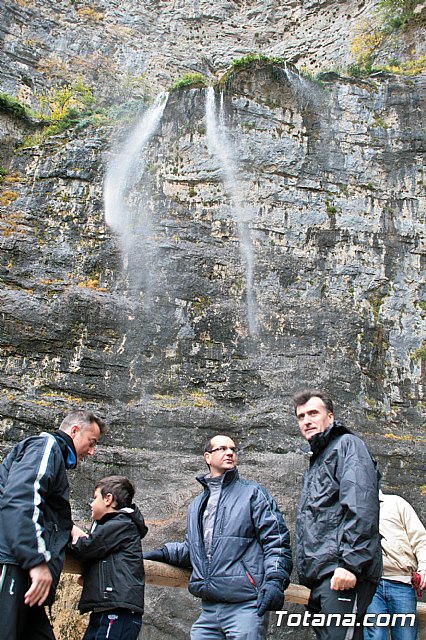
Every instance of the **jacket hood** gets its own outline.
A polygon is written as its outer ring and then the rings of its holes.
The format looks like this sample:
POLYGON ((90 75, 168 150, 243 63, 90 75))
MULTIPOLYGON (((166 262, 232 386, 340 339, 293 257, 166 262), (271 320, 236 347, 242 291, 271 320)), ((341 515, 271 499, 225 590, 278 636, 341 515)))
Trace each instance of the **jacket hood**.
POLYGON ((139 530, 140 538, 144 538, 148 531, 148 529, 145 523, 144 518, 138 507, 134 504, 130 507, 125 507, 116 511, 105 514, 98 522, 98 524, 103 524, 108 521, 121 515, 124 515, 130 518, 135 524, 139 530))
POLYGON ((328 444, 332 440, 344 434, 353 434, 349 429, 347 429, 340 421, 336 420, 323 432, 318 433, 313 436, 309 442, 310 449, 315 456, 324 449, 328 444))

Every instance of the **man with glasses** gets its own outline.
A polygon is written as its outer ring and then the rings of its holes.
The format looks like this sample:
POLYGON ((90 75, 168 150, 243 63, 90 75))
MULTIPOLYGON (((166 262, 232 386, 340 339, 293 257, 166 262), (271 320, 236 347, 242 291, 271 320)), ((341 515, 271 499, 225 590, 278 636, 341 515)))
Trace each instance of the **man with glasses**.
POLYGON ((189 504, 187 519, 187 531, 185 543, 171 542, 156 550, 144 554, 144 559, 161 561, 177 566, 193 568, 189 583, 189 592, 202 599, 202 613, 191 629, 191 640, 222 640, 229 638, 236 640, 263 640, 266 636, 268 618, 267 611, 281 609, 284 601, 284 590, 289 584, 292 565, 289 532, 274 500, 267 490, 255 482, 241 479, 236 466, 237 450, 232 439, 223 435, 217 435, 208 442, 204 451, 204 457, 210 472, 197 478, 205 490, 189 504))

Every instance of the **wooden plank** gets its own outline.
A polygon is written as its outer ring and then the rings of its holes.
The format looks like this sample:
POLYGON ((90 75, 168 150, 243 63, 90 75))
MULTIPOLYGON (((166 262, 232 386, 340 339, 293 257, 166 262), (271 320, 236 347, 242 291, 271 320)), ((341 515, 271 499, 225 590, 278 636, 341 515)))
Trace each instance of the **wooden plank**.
MULTIPOLYGON (((191 570, 185 569, 154 561, 145 560, 144 563, 146 578, 146 583, 159 586, 165 586, 179 588, 187 588, 191 570)), ((307 603, 309 595, 309 589, 303 586, 291 583, 285 592, 285 601, 304 605, 307 603)), ((80 562, 67 555, 65 561, 63 572, 74 574, 82 574, 82 566, 80 562)), ((417 607, 417 615, 420 625, 420 632, 421 638, 425 637, 423 634, 426 627, 426 603, 418 602, 417 607)))
POLYGON ((66 554, 64 563, 63 568, 63 572, 71 574, 82 575, 82 563, 74 558, 73 556, 66 554))
POLYGON ((191 569, 184 569, 163 563, 154 561, 144 560, 145 574, 146 583, 155 585, 176 587, 181 588, 188 588, 188 581, 191 574, 191 569))

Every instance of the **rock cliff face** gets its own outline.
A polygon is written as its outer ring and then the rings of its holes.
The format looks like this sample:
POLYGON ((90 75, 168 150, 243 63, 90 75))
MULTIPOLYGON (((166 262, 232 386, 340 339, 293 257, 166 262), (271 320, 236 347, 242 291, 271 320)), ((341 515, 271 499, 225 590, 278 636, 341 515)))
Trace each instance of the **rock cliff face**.
MULTIPOLYGON (((380 465, 385 489, 403 494, 426 520, 424 474, 425 314, 425 78, 381 75, 360 82, 335 74, 324 75, 321 83, 302 78, 294 67, 259 61, 236 68, 218 88, 178 90, 162 98, 163 113, 148 137, 149 110, 142 102, 139 118, 145 142, 125 168, 137 129, 105 123, 55 135, 38 146, 14 148, 34 126, 9 112, 0 113, 0 143, 7 175, 1 184, 1 345, 2 352, 1 455, 23 436, 57 424, 69 407, 90 406, 106 417, 111 429, 95 458, 72 476, 75 519, 87 523, 86 501, 91 495, 94 480, 111 472, 126 473, 138 484, 138 501, 150 524, 146 547, 184 537, 186 505, 199 490, 193 478, 204 469, 200 452, 206 438, 219 431, 229 434, 241 444, 240 472, 265 484, 275 496, 292 530, 300 482, 306 461, 299 451, 300 439, 290 405, 292 392, 307 384, 327 388, 336 399, 336 413, 366 441, 380 465), (113 229, 105 223, 105 211, 113 211, 113 229), (104 191, 105 177, 114 190, 104 191)), ((354 3, 210 3, 159 3, 136 9, 132 3, 99 2, 95 11, 82 3, 43 2, 3 3, 2 90, 20 97, 27 82, 28 105, 35 100, 36 88, 53 81, 41 63, 56 56, 58 68, 76 70, 79 55, 109 101, 123 62, 144 74, 154 96, 180 70, 215 73, 239 55, 261 48, 320 67, 319 59, 342 64, 349 57, 347 39, 352 21, 373 7, 354 3)), ((148 588, 145 638, 185 638, 199 604, 185 592, 148 588)), ((290 631, 271 627, 271 638, 286 637, 290 631)))

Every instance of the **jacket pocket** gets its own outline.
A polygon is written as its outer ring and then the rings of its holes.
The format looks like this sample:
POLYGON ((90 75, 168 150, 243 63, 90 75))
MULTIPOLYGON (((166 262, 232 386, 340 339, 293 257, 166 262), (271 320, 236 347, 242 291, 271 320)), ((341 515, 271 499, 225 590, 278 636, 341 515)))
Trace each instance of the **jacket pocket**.
POLYGON ((220 520, 219 527, 218 532, 219 530, 219 535, 222 535, 226 522, 225 515, 226 517, 226 507, 224 507, 222 511, 221 517, 220 520))
POLYGON ((100 590, 103 595, 103 600, 110 600, 113 590, 110 579, 109 578, 108 563, 106 560, 102 560, 99 565, 99 577, 100 581, 99 583, 101 588, 100 590))
POLYGON ((59 547, 59 533, 58 526, 54 523, 48 521, 45 525, 44 536, 46 548, 51 554, 53 556, 57 555, 60 550, 59 547))
POLYGON ((245 574, 250 584, 257 594, 258 590, 258 589, 254 579, 245 562, 246 561, 241 560, 241 563, 243 567, 244 571, 245 574))

